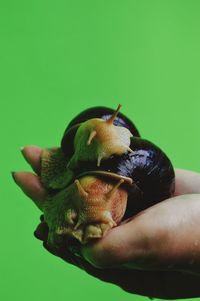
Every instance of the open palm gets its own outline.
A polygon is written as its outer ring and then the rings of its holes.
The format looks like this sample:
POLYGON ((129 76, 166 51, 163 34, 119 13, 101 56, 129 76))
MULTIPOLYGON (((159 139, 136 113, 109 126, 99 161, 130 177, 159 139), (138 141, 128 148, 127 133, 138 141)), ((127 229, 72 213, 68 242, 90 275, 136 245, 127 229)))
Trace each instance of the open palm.
MULTIPOLYGON (((34 233, 37 238, 43 241, 43 246, 54 255, 58 256, 67 262, 75 265, 84 270, 88 273, 104 281, 114 283, 126 291, 147 296, 169 299, 196 297, 200 297, 200 240, 197 239, 200 237, 200 175, 192 172, 176 170, 176 189, 175 196, 147 209, 119 225, 108 232, 106 236, 81 248, 80 252, 81 256, 76 256, 71 252, 64 249, 54 250, 47 245, 48 227, 41 215, 41 221, 34 233)), ((21 188, 27 196, 31 198, 38 207, 41 208, 47 193, 41 184, 40 179, 40 168, 41 148, 30 146, 25 148, 21 151, 28 163, 30 163, 35 173, 25 172, 18 172, 14 174, 15 181, 21 188)))

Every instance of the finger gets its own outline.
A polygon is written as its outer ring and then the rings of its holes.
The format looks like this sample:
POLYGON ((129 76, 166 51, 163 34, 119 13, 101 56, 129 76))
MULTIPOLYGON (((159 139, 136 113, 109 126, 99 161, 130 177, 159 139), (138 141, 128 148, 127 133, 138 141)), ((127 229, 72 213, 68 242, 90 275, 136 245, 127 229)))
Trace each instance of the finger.
POLYGON ((200 245, 198 241, 200 225, 199 214, 200 216, 200 208, 199 204, 200 194, 192 194, 190 195, 178 196, 163 201, 145 210, 134 217, 131 221, 127 223, 112 229, 100 240, 93 244, 87 246, 82 249, 82 256, 96 267, 117 266, 121 264, 124 266, 139 269, 151 270, 168 269, 171 267, 174 269, 184 269, 190 272, 194 272, 198 271, 200 264, 200 245))
POLYGON ((80 257, 75 256, 65 248, 61 248, 57 250, 51 247, 44 240, 43 244, 44 248, 52 254, 61 258, 65 261, 71 264, 75 265, 84 270, 91 275, 100 279, 104 281, 112 283, 131 293, 139 294, 152 297, 159 298, 170 299, 181 298, 198 297, 200 293, 199 284, 199 278, 194 275, 188 274, 183 274, 182 272, 170 271, 165 272, 163 271, 142 271, 130 269, 98 269, 94 267, 80 257))
POLYGON ((83 260, 81 258, 74 255, 65 247, 55 248, 53 246, 47 245, 49 244, 45 241, 43 241, 43 247, 48 251, 54 255, 58 257, 59 257, 64 260, 64 261, 79 267, 79 268, 84 269, 83 265, 82 264, 83 260))
POLYGON ((200 173, 195 172, 187 170, 176 169, 175 171, 176 179, 175 190, 175 194, 176 196, 179 195, 196 193, 200 193, 200 184, 199 186, 200 180, 200 173))
POLYGON ((83 267, 87 273, 104 281, 110 283, 117 285, 129 293, 136 294, 149 297, 151 299, 157 298, 168 299, 192 298, 200 296, 199 277, 195 275, 174 271, 170 272, 171 271, 142 271, 138 270, 118 269, 97 269, 90 265, 86 262, 83 262, 83 267))
POLYGON ((35 231, 34 232, 34 236, 38 239, 44 241, 46 241, 48 237, 48 230, 49 232, 48 226, 46 222, 41 222, 37 227, 35 231))
MULTIPOLYGON (((162 206, 161 204, 157 204, 139 213, 116 227, 112 228, 106 235, 99 240, 93 241, 85 246, 81 249, 82 256, 90 263, 97 268, 114 267, 118 267, 122 265, 126 266, 130 262, 132 263, 134 268, 139 268, 147 262, 148 263, 151 258, 154 251, 154 244, 157 248, 157 237, 160 232, 161 234, 160 228, 162 228, 162 216, 161 218, 160 227, 157 222, 159 214, 159 210, 158 206, 162 206)), ((162 204, 165 202, 174 202, 172 198, 162 202, 162 204)), ((162 250, 162 243, 160 247, 162 250)))
POLYGON ((31 198, 38 207, 38 208, 42 210, 43 204, 47 195, 47 193, 46 191, 42 185, 38 176, 30 172, 13 172, 12 175, 15 182, 23 191, 29 198, 31 198))
POLYGON ((111 229, 105 236, 98 240, 95 240, 89 243, 81 249, 82 256, 86 259, 89 263, 98 268, 110 267, 114 267, 119 266, 130 260, 133 256, 137 257, 137 256, 143 249, 143 243, 145 246, 145 236, 141 232, 142 228, 135 218, 133 218, 128 222, 124 223, 118 226, 111 229))
POLYGON ((43 222, 44 221, 44 217, 43 213, 40 217, 40 221, 43 222))
POLYGON ((21 148, 21 152, 26 161, 30 164, 34 171, 39 175, 41 170, 41 157, 42 149, 36 146, 24 146, 26 147, 21 148))

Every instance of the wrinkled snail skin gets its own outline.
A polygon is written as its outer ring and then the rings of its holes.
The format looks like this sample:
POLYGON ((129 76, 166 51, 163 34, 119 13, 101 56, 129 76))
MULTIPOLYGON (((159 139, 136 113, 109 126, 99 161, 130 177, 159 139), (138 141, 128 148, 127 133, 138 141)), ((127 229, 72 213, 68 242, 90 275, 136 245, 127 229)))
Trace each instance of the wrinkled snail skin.
POLYGON ((68 166, 70 169, 74 169, 78 166, 80 161, 81 162, 96 161, 97 166, 100 166, 102 161, 109 158, 114 154, 120 155, 128 151, 132 151, 130 148, 130 139, 132 136, 131 132, 127 128, 120 126, 115 126, 113 123, 113 118, 106 120, 101 119, 97 118, 93 118, 86 121, 81 124, 76 133, 74 140, 74 144, 75 150, 70 161, 68 166))
POLYGON ((91 239, 103 237, 107 231, 118 224, 124 215, 127 203, 128 194, 126 190, 123 186, 124 180, 120 180, 117 182, 110 179, 106 181, 97 177, 89 175, 81 178, 59 192, 51 198, 51 196, 44 204, 43 210, 44 214, 44 218, 48 225, 49 230, 48 239, 48 244, 59 247, 69 237, 77 240, 83 244, 87 243, 91 239))
POLYGON ((48 243, 52 245, 65 245, 70 239, 85 245, 91 239, 103 237, 109 229, 117 225, 123 220, 130 217, 147 208, 173 195, 175 187, 175 176, 173 167, 167 155, 157 146, 151 142, 141 138, 135 126, 129 119, 119 112, 120 104, 116 111, 103 107, 96 107, 86 110, 75 117, 69 124, 63 135, 60 148, 43 150, 41 162, 41 181, 49 192, 49 196, 44 205, 44 216, 49 228, 48 243))

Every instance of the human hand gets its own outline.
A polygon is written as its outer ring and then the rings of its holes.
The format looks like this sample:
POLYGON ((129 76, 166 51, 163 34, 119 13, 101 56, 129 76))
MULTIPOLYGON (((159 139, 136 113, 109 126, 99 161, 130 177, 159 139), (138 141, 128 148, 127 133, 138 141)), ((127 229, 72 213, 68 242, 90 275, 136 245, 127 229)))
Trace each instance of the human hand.
MULTIPOLYGON (((35 232, 35 236, 43 241, 44 247, 53 254, 60 257, 66 261, 76 265, 83 269, 88 273, 104 281, 111 282, 116 284, 128 292, 155 297, 171 299, 177 298, 196 297, 200 296, 199 280, 200 250, 198 239, 200 232, 200 202, 200 174, 184 171, 176 170, 176 197, 164 201, 147 209, 108 232, 106 236, 81 248, 80 250, 82 257, 75 256, 69 251, 60 249, 55 251, 47 245, 47 241, 48 229, 47 224, 43 221, 39 224, 35 232)), ((31 165, 37 175, 25 172, 14 173, 16 182, 22 189, 36 204, 40 208, 46 197, 46 191, 41 185, 39 176, 40 172, 40 161, 41 149, 36 147, 25 147, 22 152, 25 158, 31 165)))

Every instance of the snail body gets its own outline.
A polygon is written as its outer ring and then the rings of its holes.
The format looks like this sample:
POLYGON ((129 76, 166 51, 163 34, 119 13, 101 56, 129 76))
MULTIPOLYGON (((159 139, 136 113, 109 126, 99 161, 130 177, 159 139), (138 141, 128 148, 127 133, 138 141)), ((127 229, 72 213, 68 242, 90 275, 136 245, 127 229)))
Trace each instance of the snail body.
POLYGON ((78 179, 73 183, 62 190, 45 202, 43 210, 45 219, 48 225, 49 229, 48 243, 56 246, 65 243, 66 236, 75 238, 76 239, 83 244, 87 243, 90 239, 99 238, 105 235, 107 231, 120 222, 125 212, 127 203, 128 193, 121 185, 124 180, 119 180, 118 182, 112 181, 105 181, 105 179, 90 175, 92 176, 85 176, 78 179))
POLYGON ((78 166, 79 162, 83 162, 92 161, 96 160, 98 166, 100 166, 102 160, 108 158, 114 154, 122 154, 127 151, 131 151, 130 147, 130 138, 132 135, 130 131, 126 128, 121 126, 117 126, 113 124, 113 122, 120 108, 120 105, 116 112, 109 119, 105 120, 98 118, 89 119, 81 124, 76 133, 74 141, 75 151, 68 165, 70 169, 78 166))
POLYGON ((41 179, 43 184, 50 191, 49 196, 44 206, 44 216, 49 228, 49 243, 54 245, 61 244, 69 238, 73 238, 84 244, 94 238, 99 238, 105 235, 109 229, 119 224, 122 220, 132 216, 142 210, 171 196, 174 192, 174 169, 169 159, 161 149, 149 141, 141 138, 135 126, 121 114, 117 115, 120 107, 115 111, 101 108, 96 111, 92 108, 85 111, 73 119, 65 131, 61 143, 61 147, 52 149, 45 149, 42 155, 42 166, 41 179))
POLYGON ((114 110, 106 107, 93 107, 86 110, 85 110, 79 114, 69 123, 64 132, 61 142, 61 148, 65 154, 72 156, 74 151, 74 138, 78 129, 82 123, 83 123, 88 120, 93 119, 97 119, 108 120, 113 117, 114 113, 115 114, 115 118, 113 120, 113 125, 122 127, 128 129, 132 135, 136 137, 140 137, 140 136, 139 132, 134 123, 123 114, 121 112, 117 112, 117 116, 114 110))

